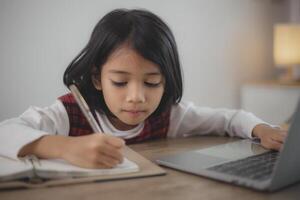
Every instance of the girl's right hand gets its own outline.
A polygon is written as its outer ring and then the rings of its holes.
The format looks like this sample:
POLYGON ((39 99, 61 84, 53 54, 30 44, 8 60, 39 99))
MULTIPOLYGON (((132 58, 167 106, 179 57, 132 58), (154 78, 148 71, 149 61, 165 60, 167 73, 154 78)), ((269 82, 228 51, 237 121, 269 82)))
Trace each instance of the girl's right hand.
POLYGON ((123 162, 123 155, 122 151, 125 146, 125 140, 110 135, 104 134, 95 133, 90 135, 85 136, 73 137, 69 137, 65 147, 66 147, 64 153, 60 156, 72 164, 82 167, 89 168, 111 168, 123 162))

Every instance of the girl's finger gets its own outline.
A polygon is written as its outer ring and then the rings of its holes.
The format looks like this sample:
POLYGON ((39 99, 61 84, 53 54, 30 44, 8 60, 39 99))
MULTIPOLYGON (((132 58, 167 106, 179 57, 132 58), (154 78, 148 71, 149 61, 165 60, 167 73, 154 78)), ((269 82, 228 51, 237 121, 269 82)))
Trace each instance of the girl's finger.
POLYGON ((103 145, 99 150, 99 152, 106 155, 111 157, 116 160, 118 160, 118 161, 120 164, 123 160, 123 156, 121 152, 121 151, 110 145, 103 145))
POLYGON ((270 149, 279 151, 281 149, 282 143, 272 139, 268 140, 268 141, 265 146, 270 149))
POLYGON ((281 143, 283 143, 285 139, 287 134, 286 135, 285 131, 281 131, 281 132, 276 133, 278 132, 272 134, 271 137, 271 139, 281 143))
POLYGON ((283 143, 285 136, 280 134, 273 134, 271 137, 272 140, 275 141, 282 143, 283 143))
POLYGON ((106 154, 103 153, 101 157, 99 158, 98 162, 101 166, 101 164, 110 168, 115 167, 118 163, 119 165, 119 161, 111 157, 106 155, 106 154))
POLYGON ((111 136, 109 137, 105 140, 107 144, 109 144, 117 148, 121 148, 124 147, 125 143, 125 141, 123 139, 111 136))

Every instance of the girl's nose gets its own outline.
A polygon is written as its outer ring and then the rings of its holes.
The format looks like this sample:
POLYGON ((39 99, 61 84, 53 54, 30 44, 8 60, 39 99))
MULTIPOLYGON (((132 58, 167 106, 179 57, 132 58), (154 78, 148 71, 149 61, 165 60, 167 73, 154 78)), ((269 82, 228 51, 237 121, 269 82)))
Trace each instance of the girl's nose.
POLYGON ((142 86, 138 84, 134 84, 132 86, 131 84, 131 88, 130 86, 127 93, 126 101, 128 102, 135 103, 141 103, 145 102, 145 97, 144 90, 143 86, 142 86))

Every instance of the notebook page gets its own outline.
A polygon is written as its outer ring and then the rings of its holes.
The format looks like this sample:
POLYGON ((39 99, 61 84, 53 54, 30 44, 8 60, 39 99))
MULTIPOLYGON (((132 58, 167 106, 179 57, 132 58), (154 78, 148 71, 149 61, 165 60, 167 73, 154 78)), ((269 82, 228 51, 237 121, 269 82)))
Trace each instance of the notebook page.
POLYGON ((32 165, 30 161, 25 159, 21 159, 17 160, 5 157, 0 156, 0 181, 4 181, 16 179, 21 178, 30 177, 33 175, 32 166, 32 165))
POLYGON ((124 162, 111 169, 90 169, 78 167, 71 164, 63 160, 53 159, 47 159, 39 160, 39 162, 36 161, 35 164, 36 173, 39 177, 46 178, 54 179, 55 178, 78 177, 84 177, 93 176, 106 175, 119 174, 126 173, 135 172, 139 171, 139 168, 137 164, 131 161, 126 158, 124 158, 124 162))

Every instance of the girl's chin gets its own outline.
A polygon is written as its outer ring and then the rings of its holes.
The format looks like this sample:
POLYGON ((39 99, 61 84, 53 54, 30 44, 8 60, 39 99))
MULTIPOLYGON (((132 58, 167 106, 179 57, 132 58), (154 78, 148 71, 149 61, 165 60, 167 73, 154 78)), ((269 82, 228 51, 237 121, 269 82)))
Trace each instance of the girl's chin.
POLYGON ((115 127, 119 129, 120 130, 129 130, 137 126, 145 120, 133 120, 118 118, 118 122, 116 122, 114 123, 115 127))
POLYGON ((129 126, 134 127, 138 125, 142 122, 144 121, 142 120, 121 120, 124 125, 127 126, 125 125, 129 126))
POLYGON ((148 116, 147 112, 132 113, 128 112, 124 112, 120 113, 116 113, 115 116, 111 121, 115 127, 119 129, 120 130, 129 130, 135 127, 144 121, 148 116))

